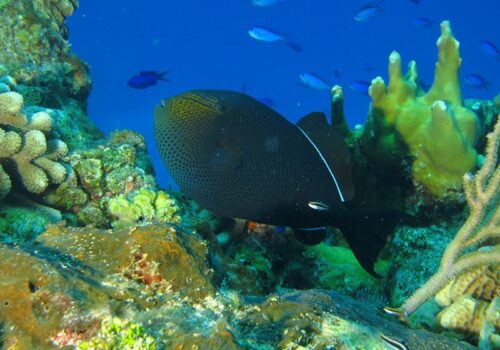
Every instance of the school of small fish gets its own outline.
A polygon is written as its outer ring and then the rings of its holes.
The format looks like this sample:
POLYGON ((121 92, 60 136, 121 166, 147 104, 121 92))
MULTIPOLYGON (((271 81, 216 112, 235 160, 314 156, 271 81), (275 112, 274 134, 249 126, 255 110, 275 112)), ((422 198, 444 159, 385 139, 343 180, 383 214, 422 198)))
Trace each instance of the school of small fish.
MULTIPOLYGON (((292 39, 292 35, 286 34, 278 30, 262 26, 257 26, 250 28, 247 32, 248 36, 257 41, 265 43, 278 43, 287 47, 296 53, 300 53, 303 50, 301 46, 292 39)), ((136 74, 128 81, 127 85, 132 88, 137 89, 145 89, 157 85, 157 81, 169 81, 164 77, 167 72, 147 71, 143 71, 136 74)), ((313 72, 304 72, 299 74, 300 86, 319 91, 330 91, 334 84, 327 79, 313 72)), ((384 11, 383 0, 378 0, 380 1, 367 3, 359 7, 353 15, 353 21, 361 23, 368 21, 384 11)), ((491 82, 477 73, 470 73, 463 76, 463 81, 470 87, 481 90, 487 90, 491 82)), ((485 39, 479 42, 479 47, 484 54, 496 60, 500 61, 500 51, 494 42, 485 39)), ((368 88, 371 82, 364 80, 353 80, 348 83, 349 88, 362 95, 368 96, 368 88)), ((277 6, 287 2, 287 0, 250 0, 252 6, 259 8, 267 8, 277 6)), ((429 28, 434 27, 436 20, 425 17, 415 17, 411 22, 415 28, 429 28)), ((275 107, 276 103, 271 97, 261 97, 259 100, 270 107, 275 107)), ((364 62, 359 66, 366 72, 371 72, 376 69, 368 63, 364 62)), ((341 74, 338 69, 334 69, 333 74, 333 80, 340 80, 341 74)), ((422 0, 407 0, 417 6, 421 4, 422 0)), ((421 88, 426 90, 431 86, 421 81, 421 88)))

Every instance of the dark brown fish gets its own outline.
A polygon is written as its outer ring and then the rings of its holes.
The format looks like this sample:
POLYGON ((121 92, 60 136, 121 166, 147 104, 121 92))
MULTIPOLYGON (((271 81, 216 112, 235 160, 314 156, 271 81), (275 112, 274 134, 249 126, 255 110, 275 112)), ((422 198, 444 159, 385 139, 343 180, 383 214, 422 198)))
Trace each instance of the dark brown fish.
POLYGON ((267 224, 289 226, 294 229, 298 238, 305 243, 318 243, 324 238, 325 226, 335 226, 342 230, 355 255, 365 269, 374 275, 373 264, 385 241, 388 231, 381 228, 387 224, 393 225, 398 220, 382 216, 379 211, 362 211, 350 208, 346 204, 354 195, 349 152, 340 134, 329 125, 323 113, 312 113, 304 117, 295 125, 269 107, 245 94, 231 91, 198 90, 189 92, 164 100, 155 109, 155 134, 157 145, 168 170, 183 192, 219 216, 244 219, 267 224))

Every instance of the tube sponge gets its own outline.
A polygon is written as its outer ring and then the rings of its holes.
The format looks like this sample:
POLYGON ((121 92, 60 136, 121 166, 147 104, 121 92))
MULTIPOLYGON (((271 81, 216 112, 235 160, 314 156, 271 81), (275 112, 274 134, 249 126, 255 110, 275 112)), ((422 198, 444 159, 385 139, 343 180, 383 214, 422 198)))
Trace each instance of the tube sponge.
POLYGON ((28 192, 38 194, 43 192, 50 183, 58 184, 65 180, 66 174, 66 168, 57 161, 68 152, 65 142, 58 140, 51 140, 47 142, 47 135, 51 131, 52 121, 50 115, 46 112, 37 112, 29 120, 22 111, 23 103, 23 96, 15 92, 0 93, 0 199, 9 193, 12 185, 11 176, 16 176, 8 173, 1 163, 11 163, 16 164, 12 172, 17 171, 20 181, 28 192))
POLYGON ((462 176, 476 166, 477 155, 474 146, 480 134, 479 120, 475 113, 463 106, 458 75, 461 59, 459 55, 459 42, 454 38, 448 20, 441 23, 441 35, 437 42, 438 54, 433 85, 426 94, 420 89, 416 63, 412 60, 405 77, 401 71, 401 56, 396 52, 391 53, 389 60, 389 83, 387 87, 382 78, 378 77, 373 80, 369 89, 369 94, 372 100, 370 115, 373 123, 391 127, 378 129, 391 130, 389 134, 380 136, 381 142, 396 131, 408 147, 410 154, 414 160, 412 166, 412 178, 416 183, 421 185, 435 197, 439 198, 451 191, 461 189, 462 176))

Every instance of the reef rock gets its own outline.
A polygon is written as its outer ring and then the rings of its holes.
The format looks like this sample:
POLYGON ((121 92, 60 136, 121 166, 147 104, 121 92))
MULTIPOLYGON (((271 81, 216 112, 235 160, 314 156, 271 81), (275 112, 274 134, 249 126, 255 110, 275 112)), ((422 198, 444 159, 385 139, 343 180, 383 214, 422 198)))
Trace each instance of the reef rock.
POLYGON ((119 230, 101 230, 90 228, 68 228, 54 224, 32 244, 19 248, 0 244, 0 331, 4 347, 11 349, 48 349, 67 346, 77 346, 81 349, 98 348, 104 338, 108 344, 123 344, 125 334, 129 346, 141 344, 148 349, 222 349, 301 348, 316 349, 335 348, 342 349, 359 348, 386 349, 390 343, 403 344, 411 349, 467 349, 472 347, 423 331, 410 330, 393 319, 377 315, 369 305, 357 302, 338 293, 316 290, 279 293, 266 297, 242 297, 234 291, 217 291, 212 282, 213 273, 207 263, 208 247, 198 236, 163 226, 148 226, 119 230))

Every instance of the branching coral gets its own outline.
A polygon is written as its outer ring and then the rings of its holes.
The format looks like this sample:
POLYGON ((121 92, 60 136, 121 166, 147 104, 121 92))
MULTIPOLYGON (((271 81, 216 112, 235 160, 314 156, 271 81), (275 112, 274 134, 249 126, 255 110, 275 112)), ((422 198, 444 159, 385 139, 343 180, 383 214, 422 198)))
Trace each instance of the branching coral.
POLYGON ((470 214, 466 221, 444 252, 438 272, 432 277, 405 302, 399 310, 385 309, 390 312, 394 312, 404 318, 412 313, 427 300, 433 296, 455 277, 462 274, 468 270, 479 266, 500 264, 500 245, 498 241, 500 237, 500 209, 498 202, 500 195, 500 170, 498 166, 498 156, 500 140, 500 119, 498 119, 494 131, 487 136, 486 159, 481 169, 474 176, 467 173, 464 177, 464 187, 466 198, 470 208, 470 214), (476 249, 486 242, 494 246, 476 249), (472 248, 477 248, 471 252, 472 248))
POLYGON ((22 111, 23 103, 23 97, 15 92, 0 93, 0 163, 6 163, 8 167, 4 168, 0 165, 0 198, 4 197, 10 190, 12 185, 11 178, 7 172, 9 163, 13 163, 22 183, 28 192, 40 194, 48 187, 49 183, 59 184, 66 178, 66 168, 57 161, 68 152, 66 144, 60 140, 55 139, 46 141, 52 126, 51 116, 45 112, 37 112, 29 120, 22 111))
POLYGON ((382 78, 378 77, 372 81, 369 91, 372 101, 372 105, 365 131, 365 137, 374 139, 374 152, 380 152, 381 157, 388 156, 392 153, 400 151, 401 147, 397 142, 398 135, 408 148, 410 155, 414 159, 412 165, 412 176, 414 181, 422 186, 435 197, 443 197, 451 191, 460 190, 462 176, 467 172, 473 170, 476 164, 476 153, 474 146, 480 132, 477 116, 470 110, 462 106, 462 101, 458 73, 461 62, 459 54, 459 43, 453 36, 448 21, 441 22, 441 36, 437 42, 438 54, 433 85, 425 95, 420 87, 415 61, 411 61, 405 78, 401 69, 401 57, 396 51, 389 56, 389 83, 387 87, 382 78))

